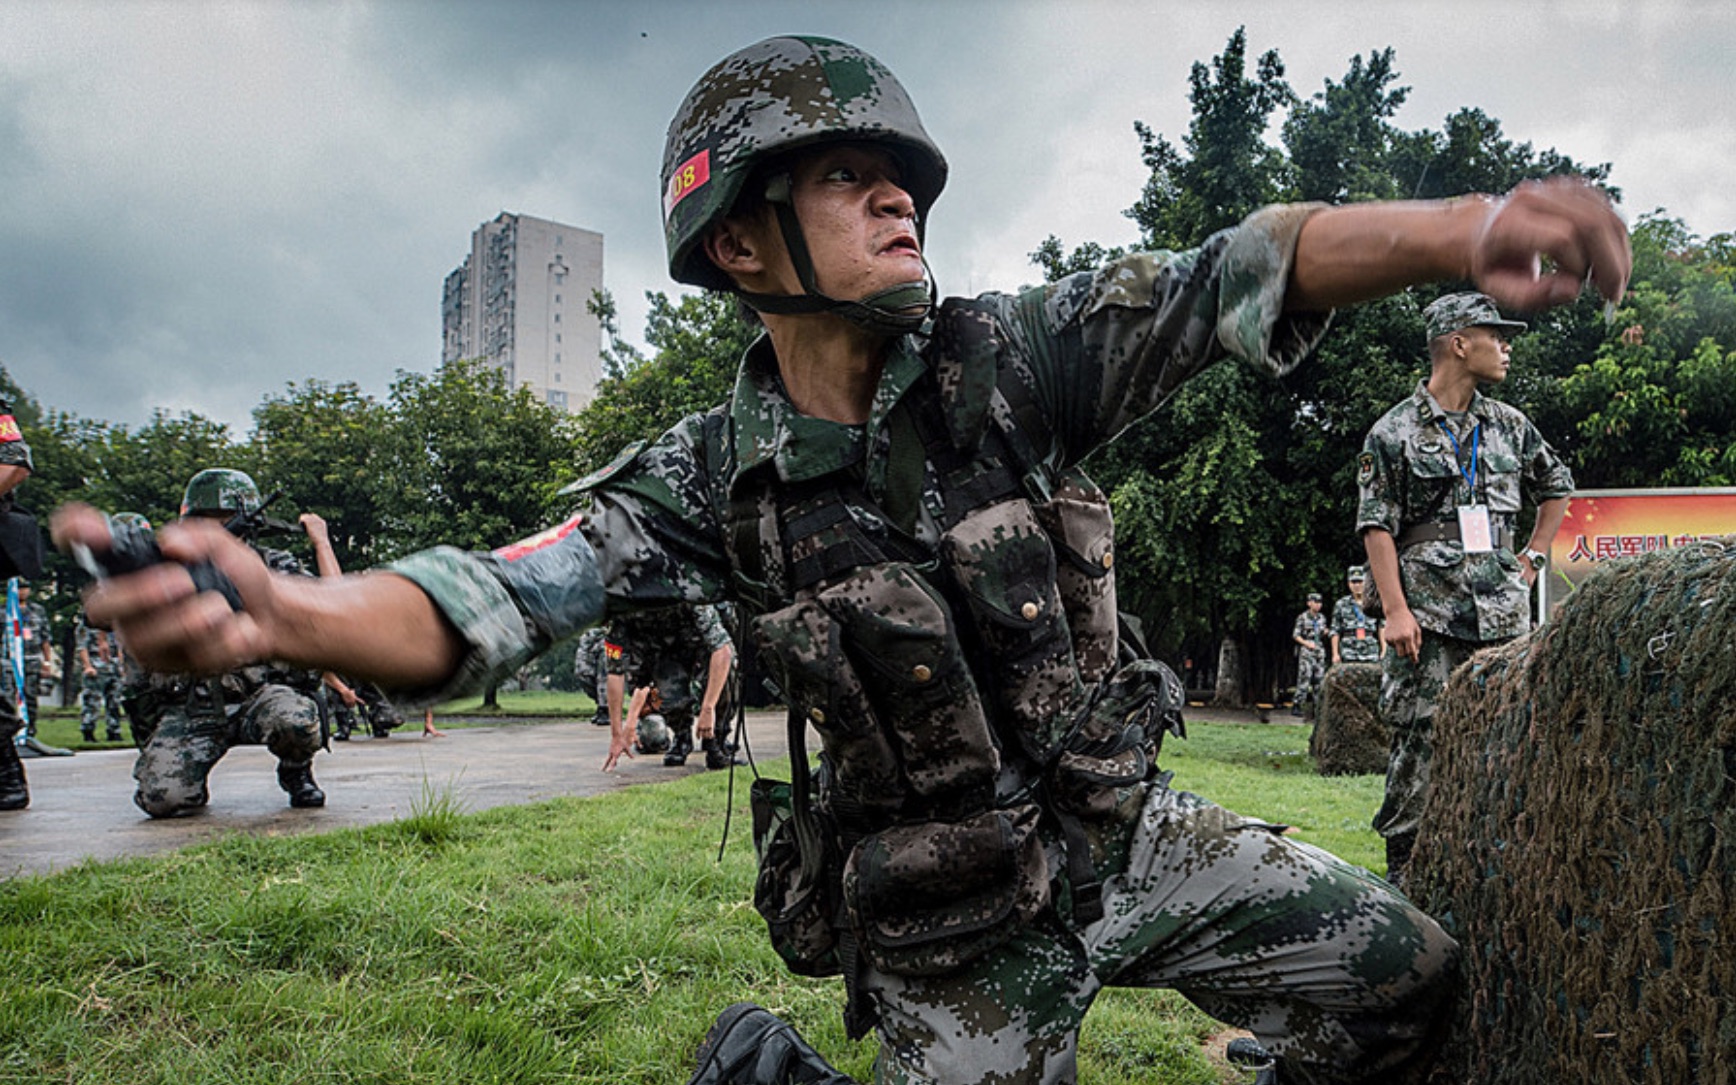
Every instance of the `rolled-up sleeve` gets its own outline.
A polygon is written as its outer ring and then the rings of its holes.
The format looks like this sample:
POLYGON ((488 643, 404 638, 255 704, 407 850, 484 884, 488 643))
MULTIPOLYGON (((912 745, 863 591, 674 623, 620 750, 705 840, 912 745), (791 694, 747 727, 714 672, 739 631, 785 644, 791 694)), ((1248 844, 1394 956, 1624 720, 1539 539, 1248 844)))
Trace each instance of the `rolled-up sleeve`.
POLYGON ((406 700, 416 704, 435 703, 478 690, 491 680, 510 673, 555 642, 598 622, 604 611, 604 595, 596 555, 578 526, 576 517, 548 531, 490 553, 471 553, 443 546, 412 555, 388 566, 388 570, 413 581, 426 593, 468 646, 457 672, 440 688, 406 692, 406 700))

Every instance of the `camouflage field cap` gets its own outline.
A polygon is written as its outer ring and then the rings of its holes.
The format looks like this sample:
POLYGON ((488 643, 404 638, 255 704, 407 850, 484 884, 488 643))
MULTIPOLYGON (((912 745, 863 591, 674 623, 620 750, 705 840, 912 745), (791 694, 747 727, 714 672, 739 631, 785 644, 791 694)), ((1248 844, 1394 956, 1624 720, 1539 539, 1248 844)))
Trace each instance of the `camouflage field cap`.
POLYGON ((672 734, 663 716, 658 714, 645 714, 639 719, 636 729, 636 745, 639 752, 646 753, 659 753, 668 751, 672 743, 672 734))
POLYGON ((1367 577, 1367 570, 1365 565, 1353 565, 1348 568, 1347 575, 1347 581, 1353 582, 1358 581, 1366 581, 1367 577))
POLYGON ((112 514, 109 518, 111 523, 136 528, 142 531, 151 531, 153 526, 147 518, 141 514, 129 511, 125 511, 112 514))
POLYGON ((197 473, 188 483, 180 510, 182 516, 245 512, 252 512, 261 506, 261 497, 258 489, 251 477, 244 472, 232 469, 207 469, 197 473))
POLYGON ((753 169, 769 157, 812 144, 842 140, 861 140, 891 145, 903 165, 903 185, 916 206, 919 227, 946 182, 946 160, 926 132, 907 93, 890 71, 869 55, 848 44, 820 37, 785 36, 768 39, 733 53, 705 73, 686 96, 668 129, 661 171, 662 203, 669 270, 677 282, 729 291, 733 285, 705 256, 699 244, 713 223, 731 209, 753 169))
POLYGON ((1316 592, 1311 592, 1306 596, 1306 601, 1311 603, 1318 602, 1323 602, 1323 598, 1321 594, 1316 592))
POLYGON ((1493 299, 1483 293, 1468 292, 1444 295, 1425 308, 1423 314, 1430 340, 1473 326, 1483 326, 1522 331, 1527 327, 1526 323, 1503 319, 1493 299))

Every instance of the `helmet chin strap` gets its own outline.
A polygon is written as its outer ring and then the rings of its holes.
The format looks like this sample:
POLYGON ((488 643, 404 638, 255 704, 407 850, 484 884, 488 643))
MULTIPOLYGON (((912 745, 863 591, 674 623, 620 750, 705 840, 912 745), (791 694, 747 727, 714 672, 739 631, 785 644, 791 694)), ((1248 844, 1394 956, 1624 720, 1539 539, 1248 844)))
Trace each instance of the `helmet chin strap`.
MULTIPOLYGON (((831 298, 819 290, 811 257, 790 194, 791 180, 787 173, 774 176, 767 183, 766 198, 775 211, 784 240, 804 293, 799 295, 770 295, 738 290, 741 300, 758 312, 781 314, 831 313, 868 330, 890 335, 922 332, 929 323, 938 298, 925 254, 921 258, 926 274, 923 280, 898 284, 854 301, 831 298)), ((920 241, 921 225, 918 220, 917 227, 920 241)))

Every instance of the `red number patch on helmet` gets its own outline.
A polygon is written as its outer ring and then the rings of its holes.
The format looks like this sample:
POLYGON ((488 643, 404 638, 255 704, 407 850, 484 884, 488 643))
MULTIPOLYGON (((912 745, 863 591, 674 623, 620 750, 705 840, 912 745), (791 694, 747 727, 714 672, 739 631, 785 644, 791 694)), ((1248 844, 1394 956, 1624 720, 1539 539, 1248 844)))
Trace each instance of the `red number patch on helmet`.
POLYGON ((664 197, 664 216, 668 216, 676 205, 693 192, 710 181, 709 149, 699 152, 677 167, 670 177, 664 197))
POLYGON ((582 520, 582 516, 575 516, 561 524, 517 542, 497 549, 493 552, 494 556, 506 561, 516 561, 556 543, 570 534, 578 527, 582 520))
POLYGON ((22 434, 14 416, 8 414, 0 416, 0 443, 14 442, 22 440, 22 434))

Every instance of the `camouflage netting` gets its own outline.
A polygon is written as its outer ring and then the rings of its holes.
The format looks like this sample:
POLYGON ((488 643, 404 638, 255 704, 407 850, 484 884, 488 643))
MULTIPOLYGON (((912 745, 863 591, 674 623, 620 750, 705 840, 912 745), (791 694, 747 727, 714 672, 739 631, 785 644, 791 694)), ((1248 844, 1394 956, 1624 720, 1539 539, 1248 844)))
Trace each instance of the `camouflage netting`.
POLYGON ((1560 1082, 1728 1085, 1736 1079, 1736 767, 1736 538, 1615 562, 1587 580, 1544 630, 1481 654, 1454 674, 1436 719, 1432 788, 1407 885, 1414 900, 1441 920, 1464 945, 1465 986, 1445 1069, 1451 1081, 1520 1085, 1560 1082))
POLYGON ((1389 731, 1378 715, 1381 674, 1382 668, 1378 663, 1341 663, 1330 668, 1325 676, 1309 748, 1319 774, 1328 776, 1385 773, 1389 759, 1389 731))

